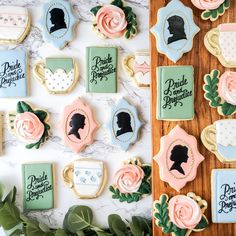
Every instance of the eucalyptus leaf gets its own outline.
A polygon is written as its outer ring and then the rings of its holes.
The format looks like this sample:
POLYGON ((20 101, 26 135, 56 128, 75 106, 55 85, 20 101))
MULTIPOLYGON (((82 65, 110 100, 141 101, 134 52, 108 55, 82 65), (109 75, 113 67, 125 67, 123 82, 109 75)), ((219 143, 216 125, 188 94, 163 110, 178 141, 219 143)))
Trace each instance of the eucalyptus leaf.
POLYGON ((18 229, 14 230, 11 234, 8 235, 11 236, 21 236, 23 232, 21 231, 23 230, 18 229))
POLYGON ((31 224, 27 224, 26 227, 26 236, 47 236, 47 233, 42 231, 39 227, 38 225, 31 224))
POLYGON ((9 202, 14 203, 15 201, 17 191, 15 185, 13 188, 7 195, 3 201, 5 202, 9 202))
POLYGON ((125 236, 127 231, 127 227, 126 225, 119 215, 115 214, 113 214, 108 216, 108 222, 110 230, 113 234, 121 236, 125 236))
POLYGON ((135 227, 140 229, 142 233, 143 232, 146 235, 147 234, 151 235, 152 233, 151 220, 148 220, 142 217, 138 216, 133 216, 132 219, 132 223, 135 227))
POLYGON ((68 236, 66 232, 62 229, 57 229, 55 233, 55 236, 68 236))
POLYGON ((4 186, 1 182, 0 184, 0 201, 1 203, 4 193, 4 186))
POLYGON ((45 232, 49 232, 50 230, 50 228, 45 224, 40 222, 39 224, 39 228, 43 231, 45 232))

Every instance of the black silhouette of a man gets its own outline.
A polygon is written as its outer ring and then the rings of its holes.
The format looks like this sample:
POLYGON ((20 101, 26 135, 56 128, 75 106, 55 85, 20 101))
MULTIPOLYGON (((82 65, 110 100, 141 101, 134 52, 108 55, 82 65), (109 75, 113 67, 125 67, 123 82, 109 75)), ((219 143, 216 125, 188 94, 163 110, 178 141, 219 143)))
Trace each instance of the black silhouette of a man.
POLYGON ((182 163, 187 163, 189 157, 188 156, 188 148, 185 146, 180 145, 176 145, 172 150, 171 153, 170 160, 174 162, 169 171, 176 170, 180 173, 184 175, 186 174, 181 166, 182 163))
POLYGON ((87 118, 83 115, 79 113, 75 113, 72 117, 70 121, 69 125, 71 128, 71 129, 68 134, 69 135, 74 135, 77 139, 81 139, 79 132, 79 129, 84 129, 85 123, 85 119, 87 118))
POLYGON ((131 126, 131 118, 129 113, 123 112, 121 112, 117 114, 117 124, 120 129, 118 131, 117 129, 116 135, 117 137, 121 135, 129 132, 133 132, 133 130, 131 126))
POLYGON ((67 26, 65 22, 65 15, 63 10, 59 8, 53 8, 50 12, 51 16, 50 18, 51 22, 53 25, 50 29, 50 34, 58 30, 62 29, 66 29, 67 27, 67 26))
POLYGON ((179 16, 176 15, 169 17, 167 20, 169 24, 168 31, 169 29, 170 34, 172 34, 172 36, 168 38, 168 44, 170 44, 179 40, 187 39, 185 31, 184 24, 185 24, 183 18, 182 18, 179 16))

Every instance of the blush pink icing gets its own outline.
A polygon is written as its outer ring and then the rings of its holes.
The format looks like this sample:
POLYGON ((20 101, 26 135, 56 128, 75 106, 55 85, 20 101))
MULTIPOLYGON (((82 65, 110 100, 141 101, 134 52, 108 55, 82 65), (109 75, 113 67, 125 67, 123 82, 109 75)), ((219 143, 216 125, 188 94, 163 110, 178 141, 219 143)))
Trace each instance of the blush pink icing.
POLYGON ((144 177, 144 172, 141 167, 140 167, 136 165, 129 164, 125 165, 120 169, 116 172, 115 177, 115 182, 117 187, 121 193, 130 193, 137 192, 139 189, 142 182, 142 180, 144 177))
POLYGON ((135 62, 134 66, 134 70, 135 74, 139 72, 140 72, 144 75, 149 72, 150 72, 150 66, 145 62, 141 64, 140 64, 136 62, 135 62))
POLYGON ((218 86, 218 90, 219 96, 227 102, 233 105, 236 105, 236 72, 228 71, 221 75, 218 86))
POLYGON ((194 229, 196 226, 200 221, 202 217, 202 213, 199 204, 191 198, 187 196, 181 195, 177 195, 170 199, 168 208, 170 221, 174 223, 177 226, 182 229, 194 229))
POLYGON ((96 20, 97 26, 101 33, 107 37, 110 38, 117 38, 123 36, 124 33, 126 29, 127 25, 126 17, 124 12, 121 8, 111 5, 107 6, 104 6, 100 8, 96 15, 96 20))
POLYGON ((14 129, 17 136, 20 140, 24 142, 29 144, 32 143, 36 143, 39 141, 43 134, 45 128, 43 124, 36 115, 30 112, 23 112, 25 113, 17 114, 15 119, 14 122, 14 129))
POLYGON ((216 9, 226 0, 191 0, 194 6, 195 6, 199 9, 204 10, 209 10, 216 9))

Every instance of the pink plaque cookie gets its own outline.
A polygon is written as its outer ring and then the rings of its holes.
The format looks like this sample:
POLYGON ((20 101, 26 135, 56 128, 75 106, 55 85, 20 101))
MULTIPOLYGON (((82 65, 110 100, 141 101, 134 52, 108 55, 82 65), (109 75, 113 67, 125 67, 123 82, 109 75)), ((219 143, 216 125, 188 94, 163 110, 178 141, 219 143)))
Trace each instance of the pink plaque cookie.
POLYGON ((93 135, 95 131, 98 127, 98 125, 94 119, 93 116, 91 108, 87 105, 85 104, 78 98, 71 104, 65 107, 63 115, 63 118, 61 126, 62 128, 64 139, 65 144, 71 148, 73 150, 78 153, 82 151, 86 146, 91 144, 93 141, 93 135))
POLYGON ((173 188, 178 191, 185 186, 187 182, 194 180, 196 176, 197 168, 200 163, 205 159, 199 152, 197 148, 197 141, 195 137, 188 134, 181 128, 177 125, 169 134, 161 138, 161 145, 159 153, 154 157, 158 164, 160 169, 160 179, 168 183, 173 188))

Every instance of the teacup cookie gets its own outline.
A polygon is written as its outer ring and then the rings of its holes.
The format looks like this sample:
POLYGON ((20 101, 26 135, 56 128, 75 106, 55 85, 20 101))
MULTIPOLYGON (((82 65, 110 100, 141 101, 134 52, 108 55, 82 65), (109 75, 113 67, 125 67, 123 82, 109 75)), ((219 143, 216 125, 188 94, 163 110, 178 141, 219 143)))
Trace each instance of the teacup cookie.
POLYGON ((154 216, 156 226, 161 227, 164 234, 170 234, 174 236, 189 236, 193 232, 199 232, 204 230, 209 224, 208 220, 204 214, 205 210, 206 210, 208 205, 206 201, 199 196, 191 192, 186 195, 177 195, 171 198, 166 194, 162 194, 159 200, 154 201, 153 206, 153 218, 154 216))
POLYGON ((3 98, 13 98, 26 97, 28 94, 28 57, 26 51, 17 49, 13 49, 15 50, 6 50, 0 51, 0 97, 3 98))
POLYGON ((114 185, 110 186, 109 189, 110 190, 112 194, 112 198, 115 199, 119 200, 121 202, 126 202, 128 203, 137 202, 142 199, 142 198, 151 194, 151 175, 152 169, 151 165, 142 163, 141 159, 137 158, 128 161, 124 163, 124 165, 115 173, 114 180, 115 181, 114 185))
POLYGON ((212 70, 210 74, 206 74, 204 77, 204 83, 205 81, 203 88, 205 92, 204 95, 205 99, 209 101, 209 105, 214 108, 217 108, 218 113, 221 115, 228 116, 233 115, 236 111, 236 72, 230 71, 228 71, 224 72, 220 77, 220 71, 216 70, 212 70))
POLYGON ((69 164, 64 168, 63 173, 63 177, 64 181, 74 192, 79 198, 86 199, 96 198, 101 194, 104 189, 105 185, 107 181, 107 169, 104 163, 101 161, 86 158, 82 158, 75 161, 74 162, 69 164))
POLYGON ((116 47, 87 47, 86 49, 87 65, 87 75, 86 88, 87 92, 100 93, 116 93, 117 91, 117 51, 118 51, 116 47))
POLYGON ((201 135, 201 139, 205 147, 210 151, 215 154, 218 159, 219 160, 223 163, 227 163, 236 162, 236 119, 226 119, 224 120, 219 120, 215 121, 213 125, 208 126, 202 131, 201 135))
POLYGON ((42 12, 43 12, 41 20, 41 24, 43 28, 44 37, 47 42, 51 42, 55 47, 62 49, 70 42, 72 41, 73 37, 74 29, 76 21, 77 21, 75 17, 72 12, 71 6, 69 2, 70 1, 62 0, 53 0, 44 4, 44 6, 42 12))
POLYGON ((95 132, 99 126, 95 120, 93 115, 92 110, 88 105, 84 103, 78 98, 73 102, 69 105, 67 105, 64 109, 63 116, 61 124, 61 128, 63 133, 63 137, 65 144, 69 147, 74 151, 78 153, 82 151, 85 147, 93 143, 93 136, 95 132))
POLYGON ((53 164, 49 163, 32 163, 28 164, 22 164, 23 188, 23 204, 24 210, 45 210, 54 208, 54 181, 53 164))
POLYGON ((194 70, 192 66, 162 66, 157 68, 157 101, 156 118, 160 120, 192 120, 194 117, 194 70))
POLYGON ((236 223, 236 214, 235 201, 236 187, 235 183, 236 169, 214 169, 212 170, 211 179, 211 190, 212 218, 212 222, 215 223, 236 223))
POLYGON ((156 38, 156 43, 157 49, 160 53, 164 54, 172 61, 176 63, 183 55, 183 54, 188 52, 192 50, 194 36, 198 33, 200 29, 194 22, 193 17, 193 13, 191 8, 187 7, 179 0, 173 0, 168 3, 166 7, 161 7, 158 11, 157 17, 158 21, 151 29, 151 31, 156 38))
POLYGON ((78 74, 78 67, 73 58, 57 58, 49 57, 45 59, 45 62, 40 62, 35 65, 33 69, 34 75, 46 89, 49 93, 54 94, 64 94, 68 93, 73 90, 78 80, 79 75, 78 74))
POLYGON ((105 6, 100 5, 93 7, 90 11, 94 16, 94 20, 93 27, 96 33, 103 38, 108 38, 112 39, 115 38, 119 38, 123 36, 127 39, 130 39, 136 35, 138 30, 137 29, 138 23, 137 25, 136 16, 131 7, 125 6, 122 0, 114 0, 109 4, 111 5, 103 5, 105 6))
POLYGON ((235 48, 236 40, 236 23, 227 23, 225 24, 221 24, 216 28, 211 29, 205 36, 204 38, 204 42, 205 46, 210 53, 216 57, 217 57, 221 64, 225 67, 232 68, 236 68, 236 46, 235 48))
POLYGON ((27 8, 16 6, 2 6, 4 5, 0 6, 0 44, 20 44, 25 39, 29 32, 31 23, 30 20, 29 12, 28 12, 27 8))
POLYGON ((133 55, 127 55, 123 60, 123 66, 128 75, 134 80, 135 84, 139 87, 150 87, 150 82, 151 78, 150 71, 150 56, 149 51, 143 50, 141 50, 134 53, 136 54, 133 55))
POLYGON ((124 99, 120 99, 117 105, 113 106, 111 112, 110 120, 108 124, 108 127, 110 132, 111 138, 111 142, 113 145, 117 145, 121 147, 121 149, 127 151, 131 144, 133 144, 138 140, 139 136, 139 131, 142 125, 142 123, 139 119, 138 114, 136 107, 131 105, 124 99))
POLYGON ((49 137, 51 127, 48 123, 49 115, 47 111, 36 108, 32 108, 32 106, 27 103, 23 101, 17 102, 16 112, 11 112, 7 114, 8 124, 9 128, 18 139, 23 142, 27 144, 25 148, 29 149, 35 148, 38 149, 42 146, 41 145, 45 143, 49 137))
POLYGON ((181 128, 177 125, 174 129, 172 129, 168 135, 161 137, 160 150, 158 154, 154 158, 157 163, 158 163, 160 171, 160 176, 161 180, 168 183, 174 189, 179 192, 187 183, 187 182, 191 181, 195 179, 197 173, 197 169, 199 165, 205 158, 199 153, 197 145, 197 141, 195 137, 187 133, 181 128))

